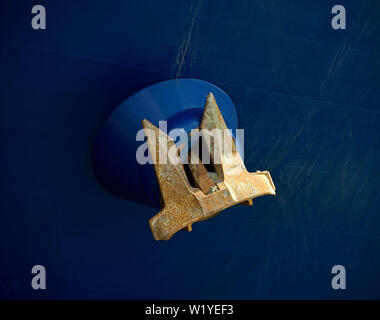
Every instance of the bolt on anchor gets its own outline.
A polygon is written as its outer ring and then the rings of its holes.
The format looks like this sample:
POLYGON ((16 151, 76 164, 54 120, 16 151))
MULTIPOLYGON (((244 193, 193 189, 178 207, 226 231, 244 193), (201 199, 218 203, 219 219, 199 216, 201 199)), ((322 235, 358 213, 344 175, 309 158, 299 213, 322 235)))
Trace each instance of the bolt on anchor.
POLYGON ((162 210, 148 221, 155 240, 168 240, 178 231, 184 229, 191 231, 193 223, 211 218, 225 209, 240 203, 251 206, 253 203, 252 199, 264 195, 275 195, 275 187, 269 172, 265 171, 248 172, 236 147, 235 141, 229 132, 225 122, 213 95, 209 93, 206 100, 203 116, 200 125, 202 153, 209 152, 212 162, 211 166, 200 161, 204 154, 198 156, 190 155, 188 163, 184 164, 179 161, 175 161, 175 157, 168 156, 166 163, 160 163, 159 158, 160 148, 164 147, 168 150, 174 148, 178 156, 183 146, 176 147, 173 139, 147 120, 142 120, 142 125, 148 136, 148 146, 154 165, 155 172, 159 183, 162 210), (229 143, 232 152, 227 152, 222 148, 229 143), (225 132, 224 136, 211 134, 219 131, 225 132), (153 135, 148 133, 153 131, 153 135), (203 144, 206 139, 207 144, 203 144))

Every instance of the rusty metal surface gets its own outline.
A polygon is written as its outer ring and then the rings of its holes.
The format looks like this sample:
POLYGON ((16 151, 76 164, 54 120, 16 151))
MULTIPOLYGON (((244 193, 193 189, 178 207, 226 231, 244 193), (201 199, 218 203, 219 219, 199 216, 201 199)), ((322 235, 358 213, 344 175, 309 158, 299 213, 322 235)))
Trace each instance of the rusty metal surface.
POLYGON ((204 194, 206 194, 210 192, 210 190, 214 190, 212 188, 215 184, 215 183, 212 178, 208 177, 208 172, 204 165, 201 162, 197 164, 191 163, 191 160, 189 163, 189 167, 190 169, 196 185, 202 192, 204 194))
MULTIPOLYGON (((168 240, 175 233, 182 229, 191 231, 193 223, 210 218, 225 209, 239 203, 252 205, 252 199, 264 195, 275 195, 275 187, 268 171, 257 171, 251 174, 247 171, 232 137, 227 135, 227 139, 231 139, 232 152, 228 153, 222 152, 217 156, 221 159, 216 159, 215 150, 220 151, 223 147, 222 140, 211 137, 207 137, 207 133, 202 136, 208 140, 208 147, 215 171, 210 173, 202 163, 196 164, 189 162, 189 167, 195 187, 191 185, 182 163, 175 163, 169 156, 167 163, 159 163, 159 153, 160 147, 169 148, 175 145, 171 138, 145 119, 141 122, 147 133, 149 150, 152 157, 157 178, 159 183, 163 207, 161 211, 148 221, 155 240, 168 240), (151 129, 154 135, 150 135, 146 129, 151 129)), ((227 129, 225 121, 211 92, 207 97, 203 118, 199 129, 227 129)))

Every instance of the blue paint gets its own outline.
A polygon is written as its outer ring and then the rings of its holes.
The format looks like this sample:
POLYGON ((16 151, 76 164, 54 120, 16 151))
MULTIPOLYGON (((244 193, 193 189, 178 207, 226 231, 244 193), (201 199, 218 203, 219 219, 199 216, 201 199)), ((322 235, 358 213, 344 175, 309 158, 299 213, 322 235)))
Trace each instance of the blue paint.
POLYGON ((31 1, 1 1, 1 33, 2 37, 0 103, 0 297, 32 299, 61 298, 244 298, 327 298, 380 298, 380 41, 379 6, 376 1, 341 0, 347 11, 347 31, 331 29, 331 8, 337 1, 288 0, 256 1, 115 0, 108 6, 100 0, 54 1, 41 0, 47 11, 47 30, 37 31, 30 28, 31 1), (194 224, 192 233, 179 232, 168 242, 154 242, 147 221, 157 210, 115 197, 100 185, 92 170, 92 150, 98 131, 109 116, 127 97, 150 85, 177 77, 201 79, 213 83, 227 93, 236 107, 240 128, 245 129, 245 162, 249 170, 270 170, 276 187, 277 196, 256 198, 252 207, 236 206, 207 221, 194 224), (330 289, 331 269, 334 264, 343 264, 347 271, 347 290, 338 292, 330 289), (30 285, 32 267, 35 263, 45 265, 47 272, 47 290, 35 292, 30 285))

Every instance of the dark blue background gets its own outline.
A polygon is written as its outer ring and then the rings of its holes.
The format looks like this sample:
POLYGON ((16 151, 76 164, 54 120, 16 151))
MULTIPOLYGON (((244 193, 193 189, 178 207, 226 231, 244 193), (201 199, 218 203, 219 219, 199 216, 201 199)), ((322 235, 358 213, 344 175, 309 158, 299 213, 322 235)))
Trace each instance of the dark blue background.
POLYGON ((380 298, 380 125, 380 5, 378 1, 303 1, 299 0, 237 1, 208 0, 200 1, 159 0, 101 1, 45 1, 1 1, 1 45, 0 182, 0 298, 7 298, 284 298, 380 298), (97 130, 112 110, 126 98, 141 88, 163 80, 182 77, 194 77, 212 82, 228 93, 238 108, 239 128, 244 128, 246 165, 249 170, 270 170, 277 189, 277 196, 254 199, 254 207, 236 206, 207 221, 195 224, 191 233, 179 232, 169 242, 154 242, 147 222, 156 212, 152 209, 119 199, 106 192, 95 179, 91 166, 91 149, 97 130), (335 291, 331 288, 331 267, 336 264, 345 265, 347 272, 347 290, 335 291), (347 11, 347 31, 331 29, 331 7, 336 4, 344 4, 347 11), (34 291, 30 285, 32 267, 40 263, 47 268, 47 290, 34 291), (34 4, 44 4, 47 11, 47 29, 36 31, 31 28, 31 9, 34 4))

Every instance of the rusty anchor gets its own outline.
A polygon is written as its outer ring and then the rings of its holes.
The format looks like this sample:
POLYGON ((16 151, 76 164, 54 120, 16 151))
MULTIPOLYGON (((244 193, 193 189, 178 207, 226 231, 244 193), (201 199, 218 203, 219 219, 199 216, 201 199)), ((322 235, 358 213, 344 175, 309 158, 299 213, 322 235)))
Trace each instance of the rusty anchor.
MULTIPOLYGON (((211 218, 223 210, 240 203, 247 205, 253 205, 252 199, 264 195, 275 195, 275 187, 269 171, 258 171, 251 173, 247 171, 231 135, 227 134, 227 140, 231 141, 232 153, 220 152, 219 161, 216 161, 216 150, 222 150, 222 140, 218 137, 207 136, 203 133, 203 138, 208 142, 207 147, 213 163, 213 170, 209 170, 205 164, 192 158, 187 165, 173 160, 169 157, 167 163, 158 162, 160 148, 164 144, 168 148, 172 147, 176 148, 174 141, 162 131, 144 118, 142 122, 144 130, 154 132, 154 136, 147 133, 148 139, 148 148, 154 163, 154 167, 160 189, 162 210, 149 220, 150 227, 155 240, 168 240, 177 232, 183 229, 191 231, 193 223, 211 218)), ((200 125, 201 132, 212 132, 213 128, 229 132, 213 94, 209 93, 206 100, 203 116, 200 125)), ((181 146, 176 149, 180 153, 181 146)))

